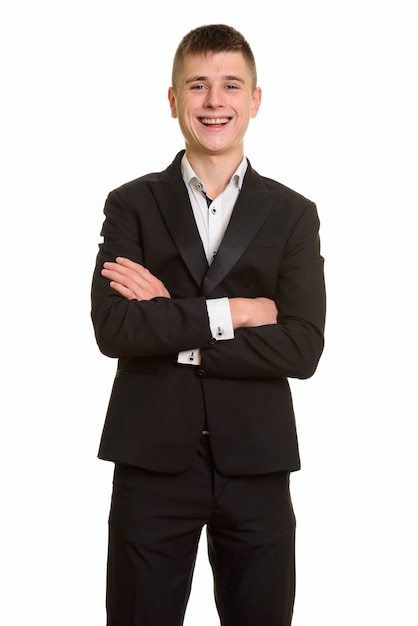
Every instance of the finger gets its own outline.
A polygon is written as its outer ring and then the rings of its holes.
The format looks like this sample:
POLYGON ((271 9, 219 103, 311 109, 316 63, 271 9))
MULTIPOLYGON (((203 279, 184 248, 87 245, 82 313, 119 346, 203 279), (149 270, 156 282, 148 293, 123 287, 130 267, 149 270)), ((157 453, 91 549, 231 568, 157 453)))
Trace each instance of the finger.
POLYGON ((148 282, 156 281, 160 282, 158 278, 154 275, 145 267, 139 263, 134 262, 128 258, 122 257, 117 257, 115 262, 119 265, 131 270, 142 279, 148 282))
POLYGON ((116 262, 105 262, 102 267, 124 275, 131 274, 139 274, 146 268, 144 268, 138 264, 133 264, 128 266, 126 263, 120 263, 116 262))
POLYGON ((116 257, 115 261, 117 265, 128 269, 138 274, 139 275, 143 275, 145 276, 151 273, 144 266, 127 258, 123 257, 116 257))
POLYGON ((115 280, 122 283, 131 288, 135 284, 144 289, 151 282, 149 278, 149 272, 139 264, 134 264, 130 261, 131 267, 114 262, 105 262, 103 266, 102 275, 111 280, 115 280))
POLYGON ((118 282, 123 282, 128 279, 128 273, 123 273, 117 268, 116 264, 113 264, 108 267, 104 267, 101 271, 102 276, 110 280, 114 280, 118 282))
POLYGON ((134 274, 133 277, 129 273, 123 274, 118 268, 117 270, 109 269, 104 268, 101 272, 102 276, 108 280, 116 284, 120 285, 129 290, 137 296, 139 296, 139 290, 142 288, 138 284, 138 278, 137 280, 134 274))
POLYGON ((142 286, 146 283, 160 282, 158 278, 152 274, 149 270, 140 264, 123 257, 117 257, 114 265, 124 274, 128 275, 137 283, 142 286))
POLYGON ((124 266, 133 268, 138 267, 143 267, 142 265, 138 263, 133 261, 126 257, 125 257, 120 256, 116 257, 115 262, 119 264, 124 266))
POLYGON ((133 291, 128 288, 127 288, 123 285, 122 284, 115 281, 111 281, 110 283, 110 287, 126 299, 131 300, 136 299, 138 300, 136 294, 132 292, 133 291))

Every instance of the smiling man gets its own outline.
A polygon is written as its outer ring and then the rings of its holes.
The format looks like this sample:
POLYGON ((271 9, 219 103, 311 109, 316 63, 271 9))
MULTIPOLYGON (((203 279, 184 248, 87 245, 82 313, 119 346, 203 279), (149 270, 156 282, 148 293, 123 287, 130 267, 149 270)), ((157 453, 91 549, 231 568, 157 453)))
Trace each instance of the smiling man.
POLYGON ((254 84, 255 76, 255 67, 251 66, 240 52, 209 52, 205 51, 180 61, 174 64, 173 85, 169 90, 169 99, 173 117, 177 117, 185 140, 187 157, 191 165, 197 167, 217 168, 218 173, 207 176, 208 184, 213 180, 214 187, 211 197, 215 198, 218 193, 222 192, 236 168, 243 158, 243 149, 244 137, 251 117, 256 117, 261 101, 261 90, 254 84), (218 177, 222 171, 222 180, 218 177))
POLYGON ((164 172, 145 175, 111 192, 105 204, 105 218, 92 288, 92 317, 99 349, 119 361, 98 455, 115 463, 109 530, 107 597, 108 626, 179 626, 183 623, 201 530, 206 527, 209 556, 214 575, 215 597, 222 626, 290 626, 295 592, 295 520, 289 490, 289 475, 300 467, 296 430, 288 377, 307 378, 315 372, 323 347, 325 292, 317 213, 314 203, 277 182, 258 175, 244 155, 244 138, 249 122, 259 111, 261 96, 252 49, 240 33, 227 25, 208 25, 187 33, 176 51, 168 97, 172 116, 178 120, 186 146, 164 172))

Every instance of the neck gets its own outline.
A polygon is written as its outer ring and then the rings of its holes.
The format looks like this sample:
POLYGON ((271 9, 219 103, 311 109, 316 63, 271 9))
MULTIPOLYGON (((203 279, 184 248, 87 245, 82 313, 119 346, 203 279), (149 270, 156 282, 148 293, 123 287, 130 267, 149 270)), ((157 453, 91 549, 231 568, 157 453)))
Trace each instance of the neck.
POLYGON ((243 158, 243 152, 232 155, 197 155, 186 149, 186 155, 194 171, 204 184, 207 195, 212 199, 216 198, 225 188, 229 182, 233 174, 243 158))

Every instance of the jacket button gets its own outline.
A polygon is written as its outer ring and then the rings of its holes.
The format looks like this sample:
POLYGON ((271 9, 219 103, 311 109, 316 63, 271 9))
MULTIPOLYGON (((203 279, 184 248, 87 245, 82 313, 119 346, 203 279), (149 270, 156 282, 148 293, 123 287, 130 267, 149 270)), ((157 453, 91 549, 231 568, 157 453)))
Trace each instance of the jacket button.
POLYGON ((216 339, 215 337, 211 337, 208 341, 209 345, 211 345, 215 344, 217 340, 216 339))
POLYGON ((202 368, 198 368, 198 372, 197 372, 199 376, 203 376, 205 374, 205 370, 202 368))

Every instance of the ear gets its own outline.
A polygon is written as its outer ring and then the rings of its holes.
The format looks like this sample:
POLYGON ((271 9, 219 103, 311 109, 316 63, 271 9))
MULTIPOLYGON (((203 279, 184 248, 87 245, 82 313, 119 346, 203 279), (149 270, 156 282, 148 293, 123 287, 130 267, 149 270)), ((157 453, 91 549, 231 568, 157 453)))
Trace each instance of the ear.
POLYGON ((250 114, 251 118, 257 117, 256 116, 260 107, 261 103, 262 92, 260 87, 257 87, 254 92, 252 98, 252 104, 250 114))
POLYGON ((176 103, 174 92, 172 87, 169 87, 168 92, 168 98, 170 106, 171 114, 172 118, 177 118, 176 103))

